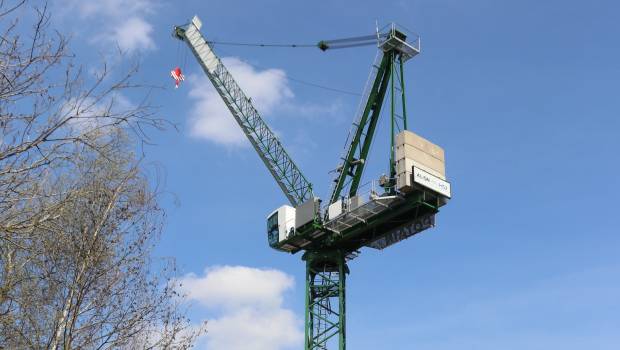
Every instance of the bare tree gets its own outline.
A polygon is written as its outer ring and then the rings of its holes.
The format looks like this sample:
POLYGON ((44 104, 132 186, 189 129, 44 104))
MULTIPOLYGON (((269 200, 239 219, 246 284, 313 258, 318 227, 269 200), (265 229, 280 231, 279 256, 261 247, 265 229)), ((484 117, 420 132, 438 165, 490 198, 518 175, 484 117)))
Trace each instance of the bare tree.
POLYGON ((164 213, 157 203, 157 191, 136 154, 137 144, 148 140, 146 129, 164 127, 165 121, 157 118, 152 108, 145 103, 135 106, 120 102, 124 91, 143 88, 132 83, 136 69, 131 69, 115 81, 106 66, 94 76, 87 75, 74 61, 65 36, 51 30, 46 6, 31 7, 23 1, 8 2, 0 0, 0 76, 0 348, 64 349, 77 348, 107 349, 112 348, 190 348, 205 326, 192 327, 184 314, 174 280, 174 263, 151 259, 152 249, 162 230, 164 213), (36 18, 32 23, 21 23, 18 18, 36 18))

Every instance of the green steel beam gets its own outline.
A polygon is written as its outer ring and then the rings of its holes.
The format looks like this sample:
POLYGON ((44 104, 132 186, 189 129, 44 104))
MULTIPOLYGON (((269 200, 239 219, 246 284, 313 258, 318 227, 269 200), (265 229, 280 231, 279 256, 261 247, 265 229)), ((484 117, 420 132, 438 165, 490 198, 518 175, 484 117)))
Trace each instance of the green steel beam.
POLYGON ((384 75, 381 81, 381 84, 375 99, 370 123, 365 134, 359 157, 365 161, 356 166, 349 190, 349 197, 355 196, 363 174, 364 165, 370 149, 377 123, 379 119, 382 106, 387 89, 388 82, 393 80, 393 52, 389 52, 384 54, 387 59, 387 64, 384 75))
POLYGON ((390 121, 391 129, 389 170, 390 176, 393 182, 396 175, 395 142, 395 135, 400 132, 407 129, 407 120, 406 107, 403 59, 401 55, 398 55, 392 51, 392 63, 391 61, 392 72, 390 102, 390 121), (398 78, 398 87, 400 90, 401 116, 397 115, 397 105, 396 87, 395 85, 398 78), (400 118, 401 124, 398 123, 400 118))
POLYGON ((394 59, 394 55, 391 55, 391 69, 392 77, 390 86, 391 90, 390 97, 390 149, 389 168, 390 178, 394 178, 396 176, 395 153, 395 116, 395 102, 394 95, 395 91, 394 82, 394 65, 393 63, 394 59))
POLYGON ((377 122, 379 118, 388 83, 391 77, 392 53, 385 53, 380 64, 362 115, 357 126, 356 132, 349 147, 343 163, 339 170, 339 174, 334 189, 330 198, 330 203, 336 202, 340 197, 343 189, 348 179, 351 179, 351 185, 349 189, 349 195, 354 197, 360 182, 366 160, 374 134, 377 122))
POLYGON ((395 162, 395 135, 399 132, 407 129, 407 121, 403 61, 401 56, 394 51, 389 51, 384 53, 379 69, 355 134, 352 140, 343 164, 339 169, 339 173, 334 189, 330 198, 330 203, 333 203, 339 199, 348 179, 350 178, 349 197, 355 196, 361 180, 365 164, 373 139, 377 123, 379 119, 384 99, 389 85, 390 91, 390 147, 389 172, 391 179, 396 175, 395 162), (396 112, 396 77, 398 77, 400 86, 402 114, 402 126, 399 127, 396 112))
POLYGON ((401 94, 402 103, 403 117, 403 122, 404 130, 408 130, 407 121, 406 105, 405 92, 404 71, 404 63, 402 57, 399 60, 400 72, 401 94))

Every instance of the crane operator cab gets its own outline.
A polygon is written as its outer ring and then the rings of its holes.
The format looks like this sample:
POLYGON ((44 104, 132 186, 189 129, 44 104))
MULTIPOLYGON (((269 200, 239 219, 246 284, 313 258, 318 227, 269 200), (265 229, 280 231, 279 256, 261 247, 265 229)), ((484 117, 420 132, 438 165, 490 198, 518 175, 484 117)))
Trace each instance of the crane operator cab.
POLYGON ((294 234, 295 226, 295 218, 296 212, 295 208, 287 205, 283 205, 268 216, 267 221, 267 233, 269 245, 273 248, 277 248, 280 242, 286 239, 290 236, 294 234))

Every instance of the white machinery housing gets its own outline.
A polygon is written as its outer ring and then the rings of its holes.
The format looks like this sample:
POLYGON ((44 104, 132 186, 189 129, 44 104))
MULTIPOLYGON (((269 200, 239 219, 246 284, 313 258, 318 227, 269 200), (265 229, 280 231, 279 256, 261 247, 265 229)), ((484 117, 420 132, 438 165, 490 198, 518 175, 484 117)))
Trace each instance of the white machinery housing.
POLYGON ((291 235, 294 234, 295 226, 296 209, 287 205, 283 205, 270 214, 267 219, 267 227, 268 241, 270 245, 275 248, 279 243, 287 238, 291 235))

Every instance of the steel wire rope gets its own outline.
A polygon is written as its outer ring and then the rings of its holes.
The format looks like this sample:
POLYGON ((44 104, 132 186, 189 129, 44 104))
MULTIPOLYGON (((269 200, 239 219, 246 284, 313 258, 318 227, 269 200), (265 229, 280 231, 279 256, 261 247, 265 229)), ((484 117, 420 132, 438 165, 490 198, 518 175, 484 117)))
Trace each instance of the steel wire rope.
MULTIPOLYGON (((334 88, 319 84, 303 80, 289 75, 285 73, 280 70, 266 67, 255 63, 251 63, 246 61, 242 61, 249 65, 263 69, 267 69, 275 71, 279 75, 299 84, 310 86, 316 88, 339 93, 359 97, 363 95, 360 93, 349 91, 342 89, 334 88)), ((218 47, 218 51, 226 55, 230 55, 232 54, 218 47)), ((214 43, 210 41, 206 41, 206 43, 214 43)))
POLYGON ((208 44, 218 45, 235 46, 260 47, 269 47, 292 48, 321 48, 321 44, 328 45, 343 45, 334 47, 326 46, 325 48, 333 49, 353 47, 371 44, 376 41, 377 35, 366 35, 364 36, 360 36, 329 40, 322 40, 317 43, 310 44, 308 43, 299 44, 295 43, 271 43, 249 42, 222 41, 216 40, 207 40, 208 44))
POLYGON ((291 44, 269 43, 257 43, 237 42, 219 41, 207 40, 208 45, 209 44, 217 45, 236 46, 263 47, 271 47, 294 48, 302 48, 317 47, 317 44, 291 44))

